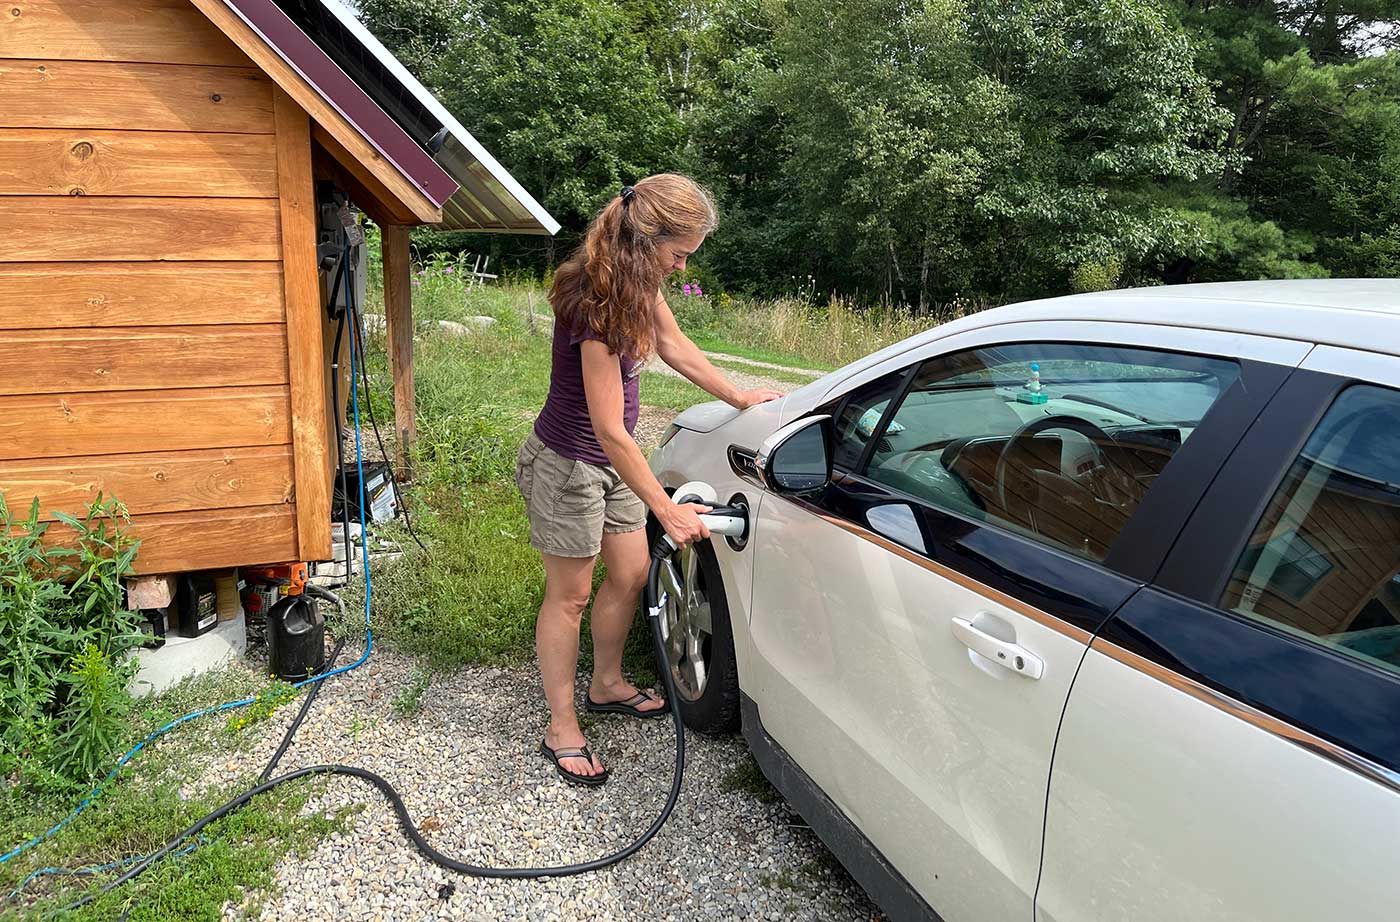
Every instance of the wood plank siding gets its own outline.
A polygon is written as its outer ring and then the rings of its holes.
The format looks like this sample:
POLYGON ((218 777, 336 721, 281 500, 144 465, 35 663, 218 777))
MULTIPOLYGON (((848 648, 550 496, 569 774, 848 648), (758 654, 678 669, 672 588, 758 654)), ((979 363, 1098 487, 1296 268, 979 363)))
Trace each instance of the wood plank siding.
MULTIPOLYGON (((132 516, 131 535, 142 540, 136 572, 167 573, 326 558, 330 553, 329 488, 314 196, 311 180, 310 118, 189 0, 7 0, 0 12, 0 234, 7 244, 0 251, 0 490, 15 517, 23 518, 37 496, 44 522, 57 511, 79 513, 99 491, 124 501, 132 516)), ((44 540, 65 541, 65 528, 53 526, 44 540)))
MULTIPOLYGON (((1249 611, 1319 636, 1333 636, 1353 629, 1352 624, 1372 602, 1388 599, 1387 591, 1400 567, 1400 505, 1386 491, 1361 489, 1338 475, 1313 485, 1306 484, 1307 467, 1295 466, 1280 490, 1276 493, 1249 542, 1256 549, 1289 540, 1302 543, 1313 562, 1312 572, 1319 574, 1315 580, 1300 579, 1280 586, 1278 579, 1259 580, 1249 611)), ((1250 595, 1249 572, 1235 571, 1225 597, 1234 601, 1250 595)))
POLYGON ((234 305, 240 322, 283 324, 285 317, 281 262, 190 262, 177 263, 137 262, 0 264, 0 330, 49 329, 119 325, 128 327, 227 323, 234 305))
POLYGON ((267 198, 278 195, 274 136, 118 130, 60 129, 13 129, 0 136, 0 195, 51 195, 267 198))
POLYGON ((47 58, 56 60, 129 62, 249 67, 248 58, 187 0, 11 0, 3 7, 4 21, 0 25, 0 58, 47 58))
POLYGON ((96 327, 80 329, 0 331, 0 395, 45 394, 200 387, 211 380, 225 386, 289 384, 286 327, 282 324, 227 324, 215 326, 96 327))
POLYGON ((254 134, 273 134, 271 81, 255 68, 209 67, 101 62, 18 59, 0 61, 0 112, 4 112, 8 128, 123 129, 254 134))
POLYGON ((87 503, 99 483, 131 507, 150 512, 170 512, 284 504, 290 502, 293 488, 292 456, 289 444, 120 454, 0 462, 0 482, 21 496, 40 497, 41 521, 53 521, 52 510, 80 509, 87 503))
POLYGON ((128 261, 152 258, 154 252, 162 260, 277 260, 281 255, 277 199, 222 199, 26 196, 0 199, 0 238, 7 242, 0 250, 0 260, 8 262, 45 261, 128 261))

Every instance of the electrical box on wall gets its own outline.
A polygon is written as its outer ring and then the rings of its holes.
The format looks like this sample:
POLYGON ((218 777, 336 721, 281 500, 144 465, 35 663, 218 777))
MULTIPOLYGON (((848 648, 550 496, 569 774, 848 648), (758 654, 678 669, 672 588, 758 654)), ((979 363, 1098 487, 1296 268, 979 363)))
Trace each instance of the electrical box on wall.
POLYGON ((335 301, 327 307, 338 313, 349 306, 351 292, 343 277, 337 289, 336 282, 348 243, 354 281, 354 302, 362 312, 365 303, 367 268, 367 253, 361 213, 354 206, 345 192, 328 181, 317 185, 317 249, 318 263, 326 273, 327 291, 338 289, 335 301))

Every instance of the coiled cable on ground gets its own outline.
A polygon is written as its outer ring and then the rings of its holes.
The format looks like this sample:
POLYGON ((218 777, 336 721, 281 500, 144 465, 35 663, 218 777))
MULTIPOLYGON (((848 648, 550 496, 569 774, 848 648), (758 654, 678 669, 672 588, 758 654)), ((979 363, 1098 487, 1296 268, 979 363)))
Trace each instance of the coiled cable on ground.
MULTIPOLYGON (((294 770, 272 779, 270 775, 291 744, 324 680, 357 668, 368 659, 374 647, 371 618, 372 586, 368 559, 362 446, 355 358, 363 364, 362 335, 358 321, 348 324, 350 332, 351 394, 359 488, 360 533, 366 588, 364 604, 366 638, 364 654, 354 662, 297 683, 294 687, 314 686, 260 778, 259 784, 226 802, 171 838, 156 852, 118 864, 130 866, 118 877, 62 908, 64 912, 80 908, 141 875, 162 858, 189 850, 185 841, 200 834, 207 826, 243 807, 256 797, 292 780, 318 775, 342 775, 367 781, 379 789, 389 802, 406 836, 425 858, 449 870, 479 878, 520 879, 570 876, 607 868, 635 854, 656 835, 673 812, 681 790, 685 761, 683 724, 676 687, 667 663, 661 626, 655 614, 660 605, 657 575, 664 559, 654 554, 646 599, 655 652, 676 734, 673 778, 665 805, 650 826, 635 840, 612 853, 590 861, 557 866, 505 868, 476 865, 455 859, 432 846, 414 823, 400 794, 386 778, 364 768, 339 764, 324 764, 294 770)), ((51 836, 78 815, 125 764, 142 748, 171 729, 197 717, 253 703, 255 696, 190 713, 160 728, 128 752, 77 809, 49 831, 0 858, 1 863, 51 836)), ((347 577, 350 569, 348 496, 343 487, 347 577)), ((335 594, 309 583, 306 592, 334 601, 344 613, 344 604, 335 594)), ((332 666, 344 643, 340 641, 328 665, 332 666)), ((353 292, 353 270, 348 281, 353 292)), ((346 327, 342 314, 340 328, 346 327)))

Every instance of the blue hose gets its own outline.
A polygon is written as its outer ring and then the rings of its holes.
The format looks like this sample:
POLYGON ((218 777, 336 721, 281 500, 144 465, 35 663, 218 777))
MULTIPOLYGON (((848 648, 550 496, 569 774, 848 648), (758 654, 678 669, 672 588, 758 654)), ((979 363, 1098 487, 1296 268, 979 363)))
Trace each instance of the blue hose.
MULTIPOLYGON (((361 547, 366 587, 364 611, 365 615, 366 647, 363 655, 354 662, 296 683, 292 687, 299 689, 350 671, 365 663, 372 652, 373 644, 370 615, 372 594, 366 534, 364 476, 355 359, 359 345, 356 334, 356 323, 350 323, 350 366, 357 469, 359 474, 359 513, 361 528, 361 547)), ((144 748, 175 728, 195 719, 245 706, 257 700, 257 695, 194 711, 173 720, 154 731, 127 751, 110 771, 72 811, 49 829, 0 856, 1 865, 51 838, 70 823, 92 803, 120 771, 144 748)), ((55 869, 43 869, 30 875, 14 893, 17 893, 34 878, 55 869)), ((139 859, 139 856, 113 865, 99 866, 105 870, 139 859)), ((347 581, 350 574, 350 557, 347 552, 347 581)), ((71 873, 97 872, 92 869, 82 869, 71 873)))
MULTIPOLYGON (((68 876, 86 876, 98 874, 128 866, 146 857, 137 855, 105 864, 76 869, 49 867, 37 869, 27 876, 9 895, 10 900, 17 898, 26 887, 35 880, 43 876, 53 875, 68 876)), ((177 852, 173 853, 171 857, 181 857, 190 853, 205 840, 201 836, 201 841, 191 843, 177 852)))

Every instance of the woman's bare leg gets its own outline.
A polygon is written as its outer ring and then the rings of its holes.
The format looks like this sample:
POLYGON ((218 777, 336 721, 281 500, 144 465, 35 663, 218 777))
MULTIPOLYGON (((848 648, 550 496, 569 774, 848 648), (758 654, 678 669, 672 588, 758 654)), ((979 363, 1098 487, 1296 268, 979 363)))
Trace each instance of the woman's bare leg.
MULTIPOLYGON (((622 653, 629 632, 633 624, 639 595, 645 583, 650 562, 645 528, 625 533, 604 533, 602 540, 602 556, 607 569, 607 575, 594 600, 590 620, 594 649, 594 665, 590 693, 593 699, 601 703, 626 700, 636 694, 637 689, 624 679, 622 672, 622 653)), ((665 708, 665 702, 659 697, 639 706, 641 710, 665 708)))
MULTIPOLYGON (((575 681, 578 659, 581 616, 588 603, 591 590, 595 558, 572 558, 543 554, 546 577, 545 594, 537 622, 536 645, 540 670, 551 719, 544 740, 551 749, 582 747, 587 742, 579 727, 575 705, 575 681)), ((595 753, 592 764, 580 757, 560 759, 561 767, 577 774, 590 776, 603 772, 603 766, 595 753)))

